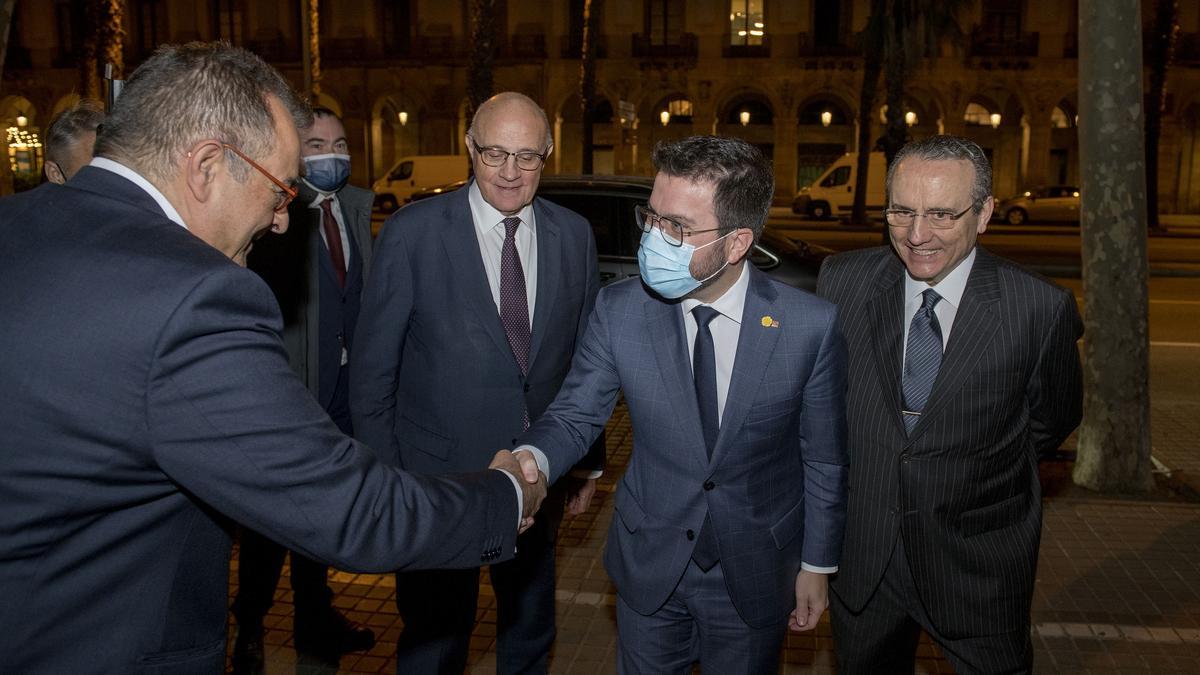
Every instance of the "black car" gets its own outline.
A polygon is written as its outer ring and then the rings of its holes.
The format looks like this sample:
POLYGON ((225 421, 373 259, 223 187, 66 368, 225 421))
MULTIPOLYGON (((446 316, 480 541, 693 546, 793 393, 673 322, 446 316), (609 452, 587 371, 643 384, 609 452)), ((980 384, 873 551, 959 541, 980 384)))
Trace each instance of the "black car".
MULTIPOLYGON (((592 225, 597 246, 602 285, 627 277, 639 275, 637 255, 641 233, 634 220, 634 206, 648 202, 653 186, 653 178, 633 176, 543 175, 536 194, 584 216, 592 225)), ((832 251, 789 239, 774 232, 768 224, 751 255, 751 262, 772 277, 792 286, 811 291, 815 289, 820 263, 832 251)), ((413 193, 412 202, 462 187, 465 181, 413 193)))

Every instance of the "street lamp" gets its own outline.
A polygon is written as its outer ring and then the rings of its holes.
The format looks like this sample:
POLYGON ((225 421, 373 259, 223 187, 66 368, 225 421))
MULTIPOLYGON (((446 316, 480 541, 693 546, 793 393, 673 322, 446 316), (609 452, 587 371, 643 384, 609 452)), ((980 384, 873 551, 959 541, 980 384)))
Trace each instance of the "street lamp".
POLYGON ((664 127, 668 125, 670 121, 671 115, 669 111, 665 110, 660 113, 659 118, 661 123, 664 127))
POLYGON ((911 127, 916 124, 917 120, 917 114, 913 111, 908 111, 905 115, 905 119, 906 125, 911 127))
POLYGON ((998 113, 991 113, 990 118, 990 123, 993 128, 998 128, 1001 122, 1001 115, 998 113))
POLYGON ((18 114, 15 121, 18 127, 24 127, 27 125, 28 121, 27 117, 22 112, 18 112, 18 114))
POLYGON ((398 120, 401 126, 406 126, 408 119, 408 113, 405 111, 399 111, 398 114, 398 120))
POLYGON ((743 111, 739 113, 740 124, 743 126, 747 126, 750 122, 751 115, 749 111, 743 111))
POLYGON ((823 127, 830 127, 832 120, 832 112, 827 110, 820 113, 820 120, 823 127))

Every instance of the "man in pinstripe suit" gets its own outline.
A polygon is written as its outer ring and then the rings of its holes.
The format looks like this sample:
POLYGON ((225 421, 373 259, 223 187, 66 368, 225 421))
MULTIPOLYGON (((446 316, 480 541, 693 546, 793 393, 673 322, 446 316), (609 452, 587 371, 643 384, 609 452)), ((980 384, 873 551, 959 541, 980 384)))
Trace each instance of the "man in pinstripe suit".
POLYGON ((1072 294, 975 245, 993 210, 990 167, 981 147, 965 138, 938 136, 903 147, 889 170, 887 222, 892 246, 851 252, 826 260, 817 293, 836 303, 851 357, 847 397, 851 463, 849 511, 840 571, 832 586, 832 621, 840 673, 912 672, 920 629, 926 629, 961 673, 1028 672, 1032 666, 1029 615, 1041 528, 1041 502, 1037 468, 1038 453, 1054 450, 1080 421, 1082 389, 1077 342, 1083 329, 1072 294))

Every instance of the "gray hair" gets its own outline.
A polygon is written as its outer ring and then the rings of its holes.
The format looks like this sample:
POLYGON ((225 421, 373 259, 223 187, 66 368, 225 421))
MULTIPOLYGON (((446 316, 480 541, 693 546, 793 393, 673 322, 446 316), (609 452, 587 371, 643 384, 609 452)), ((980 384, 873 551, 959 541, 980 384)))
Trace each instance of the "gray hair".
POLYGON ((886 190, 890 202, 894 175, 904 159, 910 158, 931 161, 967 161, 974 167, 974 180, 971 188, 972 210, 977 214, 981 212, 983 203, 992 195, 992 171, 991 166, 982 148, 975 142, 967 138, 949 135, 936 135, 925 139, 909 143, 902 147, 888 169, 886 179, 886 190))
POLYGON ((545 136, 546 148, 550 148, 553 144, 553 136, 548 118, 543 108, 529 97, 519 92, 510 91, 498 93, 482 103, 475 112, 467 132, 472 139, 477 139, 477 128, 480 118, 486 114, 491 114, 491 109, 502 104, 520 102, 535 111, 539 117, 545 130, 545 136))
POLYGON ((694 182, 711 182, 716 186, 712 196, 714 212, 722 235, 741 228, 751 229, 757 242, 765 223, 774 194, 774 179, 771 163, 758 148, 741 139, 715 136, 693 136, 671 143, 660 141, 652 150, 652 160, 657 171, 671 176, 685 178, 694 182))
POLYGON ((65 156, 81 139, 82 133, 95 132, 105 118, 103 108, 99 102, 89 99, 83 99, 60 112, 51 122, 46 132, 45 147, 45 156, 47 160, 60 164, 69 158, 65 156))
MULTIPOLYGON (((274 121, 269 106, 270 96, 278 99, 298 129, 312 126, 312 113, 278 71, 251 52, 222 42, 194 42, 182 45, 165 45, 133 72, 99 134, 94 153, 124 163, 153 180, 168 181, 175 177, 180 156, 200 140, 212 139, 232 145, 254 159, 266 157, 275 147, 274 121)), ((251 168, 242 161, 231 162, 231 174, 243 181, 251 168)))

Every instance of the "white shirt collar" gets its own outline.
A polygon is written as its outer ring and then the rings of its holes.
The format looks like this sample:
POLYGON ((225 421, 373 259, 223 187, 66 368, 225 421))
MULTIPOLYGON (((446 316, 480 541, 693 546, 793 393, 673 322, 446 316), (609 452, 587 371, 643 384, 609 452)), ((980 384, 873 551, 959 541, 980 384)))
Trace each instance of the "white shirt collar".
POLYGON ((923 281, 915 280, 905 271, 905 301, 909 302, 929 288, 934 288, 944 301, 955 307, 959 306, 976 257, 976 248, 973 247, 967 257, 941 281, 935 286, 931 286, 923 281))
MULTIPOLYGON (((722 315, 736 322, 741 324, 749 281, 749 273, 747 268, 750 264, 747 259, 737 280, 729 289, 716 300, 708 305, 722 315)), ((681 301, 682 309, 685 314, 689 313, 697 306, 706 304, 699 300, 694 298, 688 298, 681 301)))
POLYGON ((89 165, 112 172, 132 182, 151 196, 163 211, 167 218, 186 229, 187 225, 183 221, 177 210, 157 188, 142 176, 132 169, 116 161, 102 157, 93 157, 89 165))
MULTIPOLYGON (((472 180, 468 188, 468 197, 475 225, 478 230, 485 233, 500 225, 507 216, 488 203, 483 197, 477 181, 472 180)), ((534 221, 532 202, 523 208, 515 215, 520 218, 522 223, 533 229, 537 226, 534 221)))

